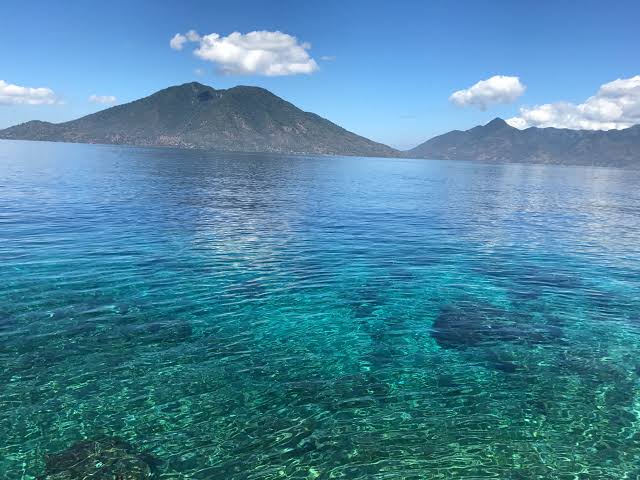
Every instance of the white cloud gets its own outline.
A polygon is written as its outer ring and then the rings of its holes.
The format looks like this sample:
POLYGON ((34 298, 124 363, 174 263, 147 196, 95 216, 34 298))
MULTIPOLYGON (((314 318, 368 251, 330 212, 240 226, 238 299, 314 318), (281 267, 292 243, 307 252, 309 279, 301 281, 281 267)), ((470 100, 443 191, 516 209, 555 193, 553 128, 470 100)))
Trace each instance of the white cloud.
POLYGON ((40 87, 41 88, 24 87, 8 83, 0 79, 0 104, 9 105, 17 105, 21 104, 32 105, 53 104, 60 103, 52 89, 40 87))
POLYGON ((195 75, 201 76, 205 75, 205 71, 204 70, 200 68, 197 68, 193 70, 195 75))
POLYGON ((277 31, 255 31, 244 34, 234 32, 225 37, 215 33, 201 36, 192 30, 184 34, 177 34, 169 41, 172 49, 181 50, 187 42, 198 43, 198 47, 194 50, 194 54, 201 59, 216 63, 220 71, 226 74, 248 74, 272 76, 303 74, 310 74, 318 70, 318 65, 308 52, 311 47, 310 43, 300 43, 296 37, 277 31))
POLYGON ((194 30, 190 30, 184 35, 179 33, 175 35, 170 41, 170 47, 175 50, 182 50, 185 43, 190 42, 196 42, 200 41, 200 35, 194 30))
POLYGON ((325 55, 320 57, 320 59, 323 61, 334 61, 336 60, 336 56, 329 55, 325 55))
POLYGON ((187 41, 187 37, 184 35, 178 33, 173 37, 171 39, 169 43, 170 43, 170 47, 175 50, 182 50, 184 45, 187 41))
POLYGON ((520 115, 506 120, 509 124, 517 128, 523 129, 531 126, 594 130, 606 130, 627 128, 640 122, 640 75, 625 79, 618 79, 601 86, 596 94, 580 104, 575 104, 567 102, 559 102, 528 107, 520 107, 520 115))
POLYGON ((201 38, 199 34, 194 30, 191 30, 186 33, 186 38, 191 42, 196 42, 200 41, 201 38))
POLYGON ((117 102, 117 98, 115 96, 109 95, 92 95, 89 97, 89 101, 93 103, 106 104, 112 104, 117 102))
POLYGON ((525 92, 526 86, 520 82, 519 77, 511 76, 496 75, 486 80, 481 80, 469 88, 454 92, 449 98, 449 100, 459 106, 475 106, 485 111, 489 105, 500 103, 505 104, 513 102, 525 92))

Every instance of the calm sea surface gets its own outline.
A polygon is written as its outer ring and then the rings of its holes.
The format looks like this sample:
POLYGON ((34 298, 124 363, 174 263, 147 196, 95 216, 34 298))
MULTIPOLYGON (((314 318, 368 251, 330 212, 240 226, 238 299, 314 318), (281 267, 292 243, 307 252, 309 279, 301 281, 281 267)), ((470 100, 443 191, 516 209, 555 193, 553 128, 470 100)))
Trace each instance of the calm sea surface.
POLYGON ((81 440, 116 436, 156 458, 162 479, 452 479, 637 479, 640 473, 640 172, 597 168, 497 165, 417 160, 225 154, 191 151, 2 141, 0 145, 0 478, 31 480, 45 471, 44 454, 60 452, 81 440))

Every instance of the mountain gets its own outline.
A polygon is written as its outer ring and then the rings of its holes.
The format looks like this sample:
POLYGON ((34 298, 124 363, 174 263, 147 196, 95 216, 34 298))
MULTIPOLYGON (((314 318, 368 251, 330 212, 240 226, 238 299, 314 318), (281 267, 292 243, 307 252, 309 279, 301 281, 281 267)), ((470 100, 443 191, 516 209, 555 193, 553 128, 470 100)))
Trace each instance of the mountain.
POLYGON ((405 153, 408 156, 416 158, 464 160, 474 160, 488 162, 552 164, 628 167, 640 168, 640 124, 624 130, 598 131, 532 127, 522 130, 512 127, 499 117, 483 126, 478 126, 466 131, 457 130, 435 137, 405 153))
POLYGON ((328 154, 368 156, 398 156, 399 152, 385 145, 372 141, 348 131, 313 113, 305 112, 268 91, 257 87, 241 86, 220 90, 194 82, 164 89, 144 98, 108 109, 71 121, 57 124, 39 121, 32 121, 0 131, 0 139, 36 140, 153 146, 173 146, 191 148, 202 148, 231 151, 328 154))

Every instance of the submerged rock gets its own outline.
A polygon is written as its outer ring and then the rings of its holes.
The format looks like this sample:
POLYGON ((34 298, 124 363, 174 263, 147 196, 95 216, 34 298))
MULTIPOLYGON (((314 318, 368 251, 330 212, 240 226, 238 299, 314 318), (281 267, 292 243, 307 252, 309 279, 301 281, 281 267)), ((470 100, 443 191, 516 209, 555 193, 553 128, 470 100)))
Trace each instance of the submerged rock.
POLYGON ((183 321, 151 321, 145 323, 126 325, 122 327, 119 332, 122 337, 127 341, 143 345, 156 344, 162 344, 175 345, 189 341, 192 335, 192 328, 189 322, 183 321))
POLYGON ((151 456, 137 452, 126 442, 113 436, 96 440, 87 440, 76 443, 62 452, 45 456, 45 475, 40 480, 144 480, 153 478, 153 472, 154 460, 151 456))
POLYGON ((507 343, 526 344, 534 344, 549 343, 559 340, 562 336, 562 330, 558 327, 537 323, 531 316, 508 311, 487 304, 470 302, 463 302, 443 308, 438 315, 433 325, 431 334, 441 348, 462 349, 469 347, 490 346, 507 343))

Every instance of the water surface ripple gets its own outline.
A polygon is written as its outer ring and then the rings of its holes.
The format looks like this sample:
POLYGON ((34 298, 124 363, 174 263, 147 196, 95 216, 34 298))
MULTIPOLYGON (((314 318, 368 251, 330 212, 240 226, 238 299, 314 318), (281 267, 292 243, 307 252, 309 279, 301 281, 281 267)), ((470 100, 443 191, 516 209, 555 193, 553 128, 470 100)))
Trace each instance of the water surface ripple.
POLYGON ((451 479, 636 479, 640 468, 640 173, 622 170, 410 160, 222 154, 189 151, 3 141, 0 147, 0 470, 6 479, 33 479, 44 472, 44 454, 59 452, 82 440, 116 436, 159 459, 158 479, 451 479))

